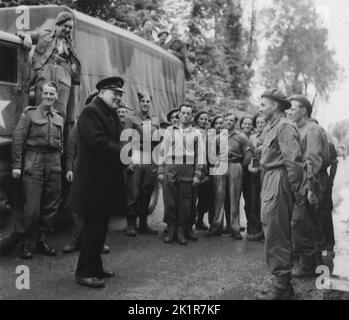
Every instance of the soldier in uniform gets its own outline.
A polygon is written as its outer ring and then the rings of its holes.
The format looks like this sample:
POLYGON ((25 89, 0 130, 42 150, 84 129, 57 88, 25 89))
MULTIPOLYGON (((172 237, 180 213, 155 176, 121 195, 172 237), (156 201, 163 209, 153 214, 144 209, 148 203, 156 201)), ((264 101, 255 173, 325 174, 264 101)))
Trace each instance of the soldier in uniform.
POLYGON ((322 197, 321 191, 320 174, 322 167, 326 168, 326 149, 327 142, 323 140, 322 131, 319 125, 311 119, 312 110, 312 106, 309 100, 300 95, 294 95, 290 99, 292 105, 289 111, 289 118, 296 124, 301 137, 303 153, 303 159, 305 163, 306 172, 305 174, 307 178, 301 189, 304 199, 300 204, 295 204, 292 219, 292 228, 293 244, 295 253, 300 256, 299 263, 292 269, 292 277, 312 276, 315 275, 315 268, 321 254, 320 248, 321 238, 320 223, 317 210, 322 197))
MULTIPOLYGON (((209 182, 209 176, 208 167, 209 166, 205 165, 203 171, 203 175, 201 179, 201 182, 197 189, 197 203, 196 207, 197 213, 196 229, 199 230, 207 231, 208 227, 204 223, 204 217, 205 213, 209 210, 210 187, 209 182)), ((204 153, 203 157, 208 157, 206 156, 208 137, 208 131, 207 131, 209 124, 209 114, 205 111, 199 111, 194 118, 194 122, 197 124, 197 128, 201 134, 203 142, 205 146, 204 153)))
POLYGON ((261 98, 261 104, 260 111, 269 123, 265 129, 265 134, 260 162, 265 171, 262 184, 261 195, 261 221, 263 225, 265 237, 265 250, 267 265, 271 270, 273 277, 273 284, 271 290, 257 295, 257 299, 266 300, 290 299, 295 295, 290 281, 291 277, 292 263, 291 219, 294 202, 298 197, 299 188, 302 181, 302 154, 300 136, 295 126, 290 122, 286 118, 285 110, 289 109, 291 105, 282 92, 277 89, 271 89, 264 92, 261 98))
POLYGON ((74 114, 73 110, 69 110, 69 114, 67 114, 67 105, 69 98, 71 86, 80 84, 81 67, 78 55, 72 44, 72 33, 74 25, 74 16, 69 12, 66 11, 58 13, 54 29, 48 29, 38 32, 34 31, 26 33, 18 32, 17 35, 22 38, 24 46, 30 48, 34 43, 36 46, 32 60, 33 78, 31 81, 35 82, 36 94, 36 104, 40 104, 41 96, 40 88, 45 81, 56 81, 58 89, 58 95, 54 107, 67 122, 75 123, 74 114))
POLYGON ((19 121, 13 136, 12 171, 13 178, 18 179, 22 176, 22 185, 24 200, 24 206, 23 211, 18 220, 17 227, 17 231, 21 237, 20 246, 18 256, 23 259, 32 259, 31 236, 36 227, 38 234, 36 246, 36 252, 43 255, 52 256, 56 255, 56 251, 48 246, 46 239, 46 235, 52 228, 54 215, 56 214, 60 200, 61 186, 61 162, 63 127, 64 120, 53 107, 58 95, 57 92, 57 85, 53 82, 46 82, 42 87, 42 101, 40 105, 35 107, 27 107, 24 111, 19 121))
POLYGON ((117 110, 117 113, 119 117, 122 124, 124 124, 128 114, 128 108, 126 106, 122 105, 121 104, 117 110))
POLYGON ((133 129, 132 140, 135 147, 132 151, 132 159, 126 170, 127 201, 128 209, 126 235, 132 237, 136 236, 137 232, 142 233, 155 235, 159 232, 149 227, 147 220, 149 213, 149 206, 152 194, 156 183, 157 171, 157 167, 152 160, 152 151, 156 144, 152 140, 152 135, 154 131, 160 128, 159 119, 150 115, 150 108, 152 101, 150 94, 138 93, 140 108, 139 112, 135 115, 125 119, 124 129, 133 129), (137 230, 137 217, 139 217, 139 225, 137 230))
POLYGON ((183 104, 179 108, 179 121, 177 125, 170 126, 165 132, 161 150, 162 161, 160 163, 158 173, 158 179, 163 185, 164 210, 165 208, 164 221, 168 227, 168 231, 164 237, 164 243, 172 243, 176 237, 179 244, 184 245, 187 243, 187 239, 194 241, 198 240, 192 229, 195 222, 195 216, 194 201, 196 192, 195 188, 199 185, 202 174, 203 164, 205 160, 202 153, 204 147, 200 132, 191 126, 192 110, 191 106, 183 104))

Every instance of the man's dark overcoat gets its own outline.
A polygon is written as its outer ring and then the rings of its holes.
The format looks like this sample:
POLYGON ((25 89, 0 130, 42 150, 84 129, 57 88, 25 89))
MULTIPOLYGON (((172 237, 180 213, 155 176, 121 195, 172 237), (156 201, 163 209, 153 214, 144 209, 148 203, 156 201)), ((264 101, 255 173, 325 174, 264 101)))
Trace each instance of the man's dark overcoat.
POLYGON ((78 119, 77 160, 75 173, 71 191, 70 206, 74 211, 83 215, 89 214, 110 215, 117 213, 125 209, 125 190, 123 168, 120 158, 120 152, 121 148, 120 139, 120 135, 122 131, 122 125, 115 111, 109 108, 100 97, 96 97, 89 105, 85 107, 78 119))

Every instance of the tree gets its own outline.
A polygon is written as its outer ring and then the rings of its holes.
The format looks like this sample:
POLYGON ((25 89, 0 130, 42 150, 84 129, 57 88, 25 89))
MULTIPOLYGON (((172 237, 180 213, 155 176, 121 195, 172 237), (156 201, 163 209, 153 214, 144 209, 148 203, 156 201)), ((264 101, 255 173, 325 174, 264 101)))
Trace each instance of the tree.
POLYGON ((281 86, 288 94, 295 93, 308 95, 310 87, 315 93, 314 98, 318 95, 324 99, 328 99, 329 93, 334 87, 342 71, 334 58, 335 52, 329 48, 327 43, 328 37, 328 30, 322 25, 312 0, 273 0, 272 5, 264 10, 263 14, 265 17, 264 24, 265 30, 265 36, 268 46, 262 71, 265 86, 270 87, 281 86))

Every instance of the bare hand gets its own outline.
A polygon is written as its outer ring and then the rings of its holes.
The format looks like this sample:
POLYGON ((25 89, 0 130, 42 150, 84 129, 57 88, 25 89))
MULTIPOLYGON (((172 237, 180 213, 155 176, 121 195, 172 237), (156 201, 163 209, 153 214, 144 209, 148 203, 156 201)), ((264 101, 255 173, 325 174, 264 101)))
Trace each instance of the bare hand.
POLYGON ((66 174, 66 178, 68 182, 72 182, 73 181, 73 177, 74 177, 73 171, 69 170, 71 171, 68 171, 66 174))
POLYGON ((32 40, 30 36, 29 35, 25 35, 23 39, 23 45, 26 49, 30 50, 32 46, 32 40))
POLYGON ((199 178, 195 176, 193 179, 193 186, 198 186, 200 183, 200 179, 199 178))
POLYGON ((12 172, 12 177, 15 179, 19 179, 21 175, 21 169, 13 169, 12 172))
POLYGON ((161 184, 164 180, 164 174, 158 174, 158 180, 161 184))
POLYGON ((129 171, 134 172, 135 168, 134 169, 134 165, 135 164, 131 163, 127 166, 126 170, 129 171))

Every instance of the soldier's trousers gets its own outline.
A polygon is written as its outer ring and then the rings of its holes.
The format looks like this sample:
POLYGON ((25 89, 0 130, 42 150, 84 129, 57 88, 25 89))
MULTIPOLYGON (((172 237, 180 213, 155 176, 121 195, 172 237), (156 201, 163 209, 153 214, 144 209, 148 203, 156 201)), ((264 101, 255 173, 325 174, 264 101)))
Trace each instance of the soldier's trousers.
MULTIPOLYGON (((247 225, 247 232, 250 234, 254 234, 259 233, 262 229, 260 218, 260 200, 261 184, 261 180, 260 173, 249 172, 249 187, 250 197, 249 195, 250 206, 248 206, 248 211, 246 211, 247 225)), ((245 200, 246 202, 246 197, 245 200)))
POLYGON ((323 190, 322 198, 320 202, 318 211, 320 222, 321 233, 322 237, 321 248, 323 250, 333 250, 335 243, 333 221, 332 215, 333 207, 332 192, 332 188, 329 177, 327 172, 321 172, 320 175, 321 183, 323 190))
POLYGON ((24 202, 23 211, 18 220, 17 225, 17 232, 23 235, 24 238, 29 238, 35 229, 40 233, 46 233, 52 229, 54 217, 58 209, 61 193, 61 156, 60 152, 45 153, 29 151, 24 154, 24 163, 22 177, 22 186, 24 202))
POLYGON ((261 199, 261 219, 265 236, 265 252, 267 264, 271 271, 274 278, 274 285, 279 286, 287 285, 290 279, 291 274, 292 262, 291 224, 291 219, 293 207, 293 201, 291 192, 289 186, 286 169, 282 168, 276 168, 265 172, 262 184, 261 199))
POLYGON ((157 176, 157 169, 156 165, 152 164, 134 164, 134 172, 126 171, 126 177, 127 199, 128 210, 127 221, 128 225, 135 225, 137 217, 144 219, 150 214, 148 209, 154 187, 156 182, 157 176))
POLYGON ((180 164, 165 165, 163 187, 164 211, 164 222, 170 227, 178 228, 177 227, 189 228, 193 226, 195 222, 195 199, 196 191, 193 185, 194 165, 180 164))
POLYGON ((213 176, 213 180, 215 196, 214 197, 215 201, 214 206, 214 216, 213 221, 211 227, 213 229, 222 230, 224 226, 224 212, 225 208, 230 208, 230 220, 231 226, 235 231, 239 232, 240 228, 240 212, 239 212, 241 192, 242 188, 242 167, 240 163, 229 163, 228 165, 227 172, 223 175, 217 175, 213 176), (229 197, 230 205, 225 204, 227 196, 229 197))
POLYGON ((318 244, 316 240, 316 230, 319 226, 319 218, 315 209, 310 205, 306 199, 300 204, 295 204, 293 211, 291 224, 292 228, 292 236, 293 250, 295 255, 301 255, 305 256, 309 258, 315 258, 316 254, 319 253, 319 249, 318 244))
POLYGON ((205 213, 209 211, 211 196, 210 192, 212 191, 211 181, 206 181, 204 182, 198 186, 197 191, 197 205, 196 210, 197 208, 198 219, 202 218, 205 213))

